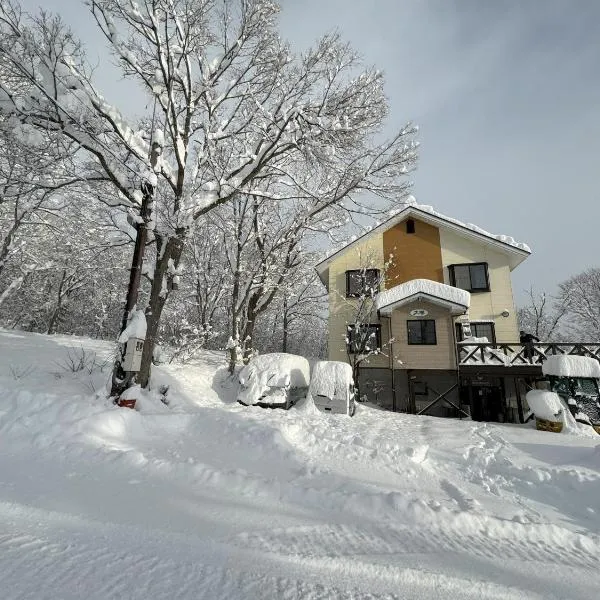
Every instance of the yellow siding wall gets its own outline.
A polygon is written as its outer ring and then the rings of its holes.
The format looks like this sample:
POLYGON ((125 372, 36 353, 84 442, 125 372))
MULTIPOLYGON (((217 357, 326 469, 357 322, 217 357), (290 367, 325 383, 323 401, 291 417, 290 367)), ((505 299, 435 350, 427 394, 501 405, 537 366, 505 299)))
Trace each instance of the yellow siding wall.
POLYGON ((392 325, 394 368, 407 369, 456 369, 456 359, 453 329, 453 321, 447 309, 427 302, 415 302, 396 309, 392 314, 392 325), (429 314, 422 319, 434 319, 436 323, 436 329, 437 345, 408 345, 407 321, 416 319, 410 316, 410 311, 416 308, 425 308, 429 314))
POLYGON ((444 268, 444 282, 450 284, 447 266, 454 264, 480 262, 487 262, 489 271, 490 292, 472 293, 469 314, 470 320, 493 320, 495 324, 496 338, 498 342, 515 342, 519 339, 515 305, 514 304, 508 259, 504 253, 483 242, 466 238, 456 233, 442 228, 440 232, 440 238, 444 268), (501 313, 506 309, 509 313, 509 317, 502 317, 501 313))
MULTIPOLYGON (((334 259, 329 266, 329 336, 328 351, 330 360, 348 361, 345 340, 346 336, 347 324, 354 321, 356 300, 351 298, 346 298, 346 271, 354 269, 367 268, 383 269, 384 264, 382 235, 376 234, 334 259)), ((368 366, 377 367, 389 367, 389 359, 383 356, 374 356, 369 359, 368 366)), ((382 328, 382 342, 387 341, 387 327, 383 323, 382 328)), ((370 321, 374 323, 379 322, 375 311, 370 321)), ((363 365, 367 366, 366 361, 363 365)))

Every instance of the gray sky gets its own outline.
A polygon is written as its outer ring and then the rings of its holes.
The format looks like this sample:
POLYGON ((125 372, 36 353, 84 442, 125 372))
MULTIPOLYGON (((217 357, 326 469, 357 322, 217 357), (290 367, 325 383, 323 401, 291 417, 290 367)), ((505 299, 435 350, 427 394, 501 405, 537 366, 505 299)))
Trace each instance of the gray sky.
MULTIPOLYGON (((335 28, 361 53, 366 62, 384 70, 391 107, 389 125, 391 131, 409 120, 419 125, 420 156, 413 193, 420 203, 433 205, 439 211, 496 233, 508 234, 531 245, 534 254, 513 272, 513 286, 518 302, 529 285, 552 292, 558 282, 589 267, 600 266, 600 176, 600 0, 283 0, 282 33, 298 49, 307 47, 320 35, 335 28)), ((60 14, 88 44, 90 56, 98 56, 102 53, 92 19, 80 0, 21 0, 27 10, 41 5, 60 14)), ((113 70, 100 69, 99 73, 107 99, 117 102, 124 97, 113 70)))

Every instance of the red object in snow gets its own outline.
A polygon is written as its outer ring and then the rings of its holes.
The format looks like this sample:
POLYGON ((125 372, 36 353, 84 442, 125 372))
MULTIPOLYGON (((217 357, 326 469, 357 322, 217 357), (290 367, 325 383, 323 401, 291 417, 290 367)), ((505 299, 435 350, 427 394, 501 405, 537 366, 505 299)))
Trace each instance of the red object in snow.
POLYGON ((125 399, 119 398, 118 402, 117 400, 117 405, 121 407, 127 407, 125 408, 135 409, 136 401, 136 399, 125 399))

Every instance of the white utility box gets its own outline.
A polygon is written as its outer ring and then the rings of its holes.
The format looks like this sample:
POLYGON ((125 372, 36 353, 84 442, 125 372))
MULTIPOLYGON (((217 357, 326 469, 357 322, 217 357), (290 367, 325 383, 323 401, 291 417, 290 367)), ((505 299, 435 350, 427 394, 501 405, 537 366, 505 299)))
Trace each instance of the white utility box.
POLYGON ((140 370, 144 343, 144 339, 132 337, 127 341, 126 350, 123 362, 123 370, 127 372, 139 372, 140 370))

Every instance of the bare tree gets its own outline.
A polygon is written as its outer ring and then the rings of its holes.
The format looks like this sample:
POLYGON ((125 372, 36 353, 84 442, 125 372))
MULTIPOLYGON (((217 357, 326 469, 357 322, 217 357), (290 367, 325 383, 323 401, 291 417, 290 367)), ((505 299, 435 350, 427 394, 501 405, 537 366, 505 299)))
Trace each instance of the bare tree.
POLYGON ((582 341, 600 341, 600 268, 590 268, 570 278, 559 285, 558 302, 567 311, 568 329, 582 341))
POLYGON ((190 232, 195 221, 240 193, 281 201, 281 188, 287 188, 289 198, 310 199, 313 215, 344 200, 356 201, 365 190, 390 199, 403 193, 406 186, 402 177, 415 161, 414 127, 406 126, 388 141, 380 142, 379 130, 388 110, 380 71, 362 68, 356 54, 335 35, 327 35, 302 56, 294 56, 278 36, 276 25, 278 5, 268 0, 90 0, 91 11, 126 77, 135 80, 154 101, 154 117, 148 115, 140 127, 128 124, 119 111, 105 101, 93 84, 92 71, 79 43, 59 19, 43 14, 33 19, 24 18, 14 0, 6 0, 0 7, 0 58, 9 75, 0 81, 0 112, 37 129, 56 132, 78 145, 81 151, 95 160, 98 175, 111 181, 119 195, 120 204, 140 213, 143 186, 156 187, 156 204, 142 218, 153 234, 154 252, 147 316, 148 323, 140 380, 146 386, 162 312, 171 291, 190 232), (152 144, 159 147, 162 154, 153 169, 149 157, 152 144), (277 177, 279 189, 270 191, 260 182, 277 177), (18 86, 31 89, 24 102, 15 96, 18 86))
POLYGON ((529 300, 528 304, 518 309, 518 320, 520 329, 533 334, 539 339, 543 341, 557 341, 562 337, 560 327, 566 316, 568 311, 568 305, 563 302, 549 296, 544 292, 536 293, 532 286, 527 293, 529 300))

